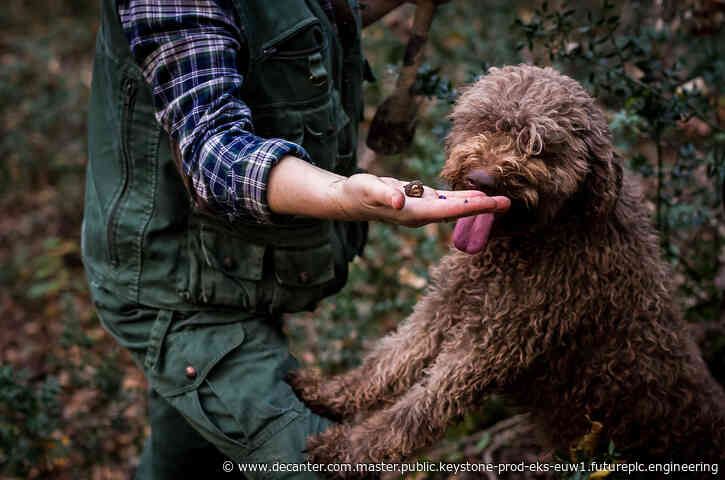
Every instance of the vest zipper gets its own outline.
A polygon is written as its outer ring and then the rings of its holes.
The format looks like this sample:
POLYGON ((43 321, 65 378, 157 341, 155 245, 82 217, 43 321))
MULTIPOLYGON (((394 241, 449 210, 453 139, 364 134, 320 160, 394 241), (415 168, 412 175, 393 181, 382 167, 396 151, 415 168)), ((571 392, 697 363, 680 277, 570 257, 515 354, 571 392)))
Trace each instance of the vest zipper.
POLYGON ((275 54, 278 52, 277 46, 293 36, 305 28, 315 24, 319 24, 320 20, 316 18, 312 19, 309 19, 309 21, 305 21, 298 25, 292 30, 285 33, 283 37, 277 38, 272 42, 268 42, 267 45, 262 47, 262 54, 259 61, 262 61, 275 54))
POLYGON ((116 249, 114 233, 120 206, 127 190, 130 179, 130 169, 128 136, 131 113, 135 103, 136 91, 136 80, 129 78, 125 78, 122 85, 122 89, 124 97, 123 107, 120 122, 121 171, 122 183, 119 193, 109 215, 107 234, 107 241, 110 260, 113 266, 116 267, 120 264, 116 249))
POLYGON ((314 53, 322 51, 324 48, 324 45, 312 47, 309 48, 291 51, 279 51, 276 47, 272 47, 264 51, 265 55, 269 56, 273 55, 277 58, 284 59, 293 59, 305 56, 314 53))

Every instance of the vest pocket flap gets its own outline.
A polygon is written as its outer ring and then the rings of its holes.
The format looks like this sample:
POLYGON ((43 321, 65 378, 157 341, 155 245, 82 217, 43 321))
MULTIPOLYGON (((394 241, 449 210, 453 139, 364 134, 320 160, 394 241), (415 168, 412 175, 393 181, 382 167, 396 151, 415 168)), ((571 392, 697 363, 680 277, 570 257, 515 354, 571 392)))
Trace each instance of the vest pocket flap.
POLYGON ((310 249, 296 250, 274 249, 275 275, 278 282, 283 285, 298 287, 309 287, 318 285, 328 282, 333 279, 335 274, 334 270, 333 253, 330 243, 310 249))
POLYGON ((229 324, 204 326, 199 328, 168 334, 162 344, 162 352, 159 363, 149 373, 149 378, 153 388, 164 396, 175 396, 197 388, 204 380, 213 367, 224 357, 244 342, 245 332, 242 324, 237 322, 229 324))
POLYGON ((338 101, 331 101, 318 108, 309 109, 303 112, 303 118, 305 134, 318 139, 334 136, 351 121, 338 101))
POLYGON ((301 112, 293 110, 289 110, 281 114, 260 114, 255 117, 254 121, 256 133, 263 138, 280 138, 301 145, 304 140, 305 129, 301 112))
POLYGON ((249 280, 261 280, 263 273, 263 262, 265 246, 249 243, 231 235, 227 235, 203 227, 200 231, 201 248, 204 262, 210 267, 232 277, 249 280))
POLYGON ((302 21, 291 29, 291 34, 287 33, 278 39, 274 39, 263 47, 263 56, 271 61, 278 60, 288 60, 300 58, 308 58, 311 54, 318 53, 327 46, 327 38, 323 31, 319 20, 315 18, 307 18, 302 21))

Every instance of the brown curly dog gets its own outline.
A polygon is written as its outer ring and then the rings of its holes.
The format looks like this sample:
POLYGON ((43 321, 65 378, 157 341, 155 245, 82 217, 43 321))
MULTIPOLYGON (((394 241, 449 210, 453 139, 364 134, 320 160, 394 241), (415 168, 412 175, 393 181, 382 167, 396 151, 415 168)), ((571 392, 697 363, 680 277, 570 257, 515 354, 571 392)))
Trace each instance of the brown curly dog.
POLYGON ((600 438, 611 439, 626 458, 657 461, 722 463, 725 459, 725 391, 710 375, 675 305, 670 271, 661 258, 657 237, 638 189, 621 171, 604 114, 580 84, 552 69, 522 65, 490 69, 488 74, 463 92, 453 111, 443 176, 455 188, 479 188, 487 193, 509 196, 513 207, 504 214, 490 214, 458 220, 452 240, 459 250, 447 255, 433 271, 431 285, 410 316, 395 331, 378 342, 359 368, 324 381, 308 370, 299 371, 290 380, 298 393, 314 410, 346 421, 309 440, 309 454, 316 463, 398 462, 439 439, 453 420, 481 405, 488 394, 499 393, 529 412, 554 447, 565 449, 590 430, 588 417, 605 425, 600 438))

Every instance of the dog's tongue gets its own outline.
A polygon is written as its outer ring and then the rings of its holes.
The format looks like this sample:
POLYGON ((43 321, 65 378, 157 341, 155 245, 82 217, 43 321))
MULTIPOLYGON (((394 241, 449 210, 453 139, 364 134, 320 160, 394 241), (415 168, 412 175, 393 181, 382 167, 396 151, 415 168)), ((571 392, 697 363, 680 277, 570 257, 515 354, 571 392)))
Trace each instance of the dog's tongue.
POLYGON ((487 242, 494 219, 494 214, 488 213, 458 219, 455 226, 453 234, 453 242, 456 248, 470 254, 475 254, 483 250, 487 242))

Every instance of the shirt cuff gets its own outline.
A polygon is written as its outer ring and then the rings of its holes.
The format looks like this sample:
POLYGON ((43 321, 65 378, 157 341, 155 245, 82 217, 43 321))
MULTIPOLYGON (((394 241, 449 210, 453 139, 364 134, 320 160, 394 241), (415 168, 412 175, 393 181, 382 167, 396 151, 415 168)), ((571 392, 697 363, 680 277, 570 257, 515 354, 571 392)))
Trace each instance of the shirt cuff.
POLYGON ((234 200, 234 217, 247 217, 251 215, 257 223, 268 224, 285 224, 290 222, 295 215, 285 215, 273 213, 269 207, 267 197, 269 176, 272 169, 285 155, 292 155, 311 163, 311 158, 305 149, 296 143, 281 139, 267 139, 260 143, 251 155, 240 152, 240 158, 235 162, 230 170, 232 193, 234 200))

